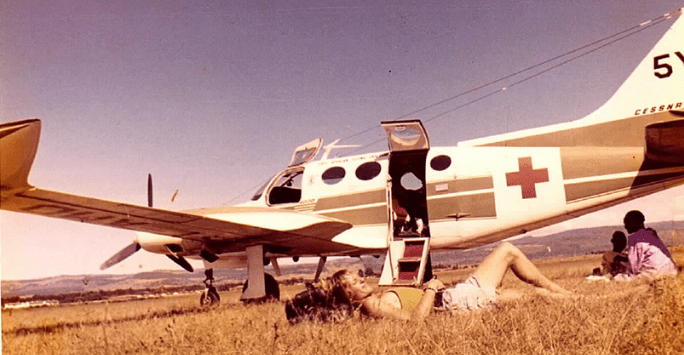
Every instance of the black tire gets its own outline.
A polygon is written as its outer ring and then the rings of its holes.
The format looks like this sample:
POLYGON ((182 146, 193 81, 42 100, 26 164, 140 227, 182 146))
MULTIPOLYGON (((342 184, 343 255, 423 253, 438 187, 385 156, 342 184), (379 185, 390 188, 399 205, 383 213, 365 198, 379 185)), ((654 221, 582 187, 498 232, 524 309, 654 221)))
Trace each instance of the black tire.
POLYGON ((200 305, 203 307, 215 307, 219 305, 220 303, 220 296, 213 290, 206 290, 201 294, 200 299, 200 305))
MULTIPOLYGON (((244 299, 242 303, 259 303, 269 301, 280 301, 280 294, 279 285, 275 278, 268 273, 264 273, 265 285, 265 290, 266 294, 264 297, 257 299, 244 299)), ((248 287, 248 280, 243 284, 242 294, 246 291, 248 287)))

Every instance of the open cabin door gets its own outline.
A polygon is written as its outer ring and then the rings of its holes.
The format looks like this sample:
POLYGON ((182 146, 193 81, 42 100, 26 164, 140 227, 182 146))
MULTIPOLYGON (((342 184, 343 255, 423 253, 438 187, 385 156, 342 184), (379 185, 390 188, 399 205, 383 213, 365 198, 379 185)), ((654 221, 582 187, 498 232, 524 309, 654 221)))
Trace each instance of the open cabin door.
POLYGON ((420 120, 407 120, 405 121, 386 121, 381 124, 387 136, 390 150, 388 180, 388 206, 390 217, 389 232, 390 245, 380 281, 381 285, 419 285, 433 277, 429 258, 429 240, 430 234, 427 204, 426 171, 426 161, 429 148, 429 141, 425 130, 420 120))
POLYGON ((314 159, 321 147, 322 143, 322 139, 318 138, 311 141, 296 148, 293 154, 291 161, 288 165, 288 167, 298 166, 308 162, 314 159))

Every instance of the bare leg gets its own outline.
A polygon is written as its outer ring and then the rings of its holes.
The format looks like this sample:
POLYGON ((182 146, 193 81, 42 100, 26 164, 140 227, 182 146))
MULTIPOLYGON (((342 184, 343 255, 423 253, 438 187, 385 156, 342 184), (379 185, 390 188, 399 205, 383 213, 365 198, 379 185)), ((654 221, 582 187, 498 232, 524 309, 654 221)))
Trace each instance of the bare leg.
POLYGON ((492 287, 497 288, 501 282, 507 270, 510 268, 519 279, 527 283, 558 293, 571 293, 542 275, 536 266, 516 247, 509 243, 504 242, 485 258, 472 275, 476 278, 482 287, 492 287))

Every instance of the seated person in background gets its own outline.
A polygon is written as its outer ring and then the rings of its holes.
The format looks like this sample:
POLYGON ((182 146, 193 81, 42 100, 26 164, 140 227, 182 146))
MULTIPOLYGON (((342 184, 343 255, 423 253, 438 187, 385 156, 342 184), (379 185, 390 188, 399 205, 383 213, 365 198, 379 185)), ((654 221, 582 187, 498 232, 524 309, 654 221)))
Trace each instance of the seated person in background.
POLYGON ((438 279, 433 279, 424 284, 424 290, 409 288, 399 288, 389 289, 381 293, 375 293, 373 287, 366 283, 364 278, 345 269, 337 272, 332 276, 333 286, 342 288, 351 304, 363 314, 374 317, 416 321, 425 318, 433 309, 436 294, 443 290, 441 294, 444 308, 453 311, 482 309, 493 305, 497 300, 496 290, 509 268, 521 280, 539 288, 549 295, 558 295, 564 297, 573 294, 544 276, 530 260, 516 247, 509 243, 505 242, 494 249, 465 281, 447 289, 438 279))
POLYGON ((624 222, 625 228, 630 234, 628 238, 628 268, 626 272, 616 275, 614 279, 623 280, 630 280, 636 277, 656 278, 661 276, 676 275, 677 268, 667 248, 664 244, 657 236, 652 229, 646 229, 644 226, 645 219, 643 214, 639 211, 634 210, 627 213, 624 218, 624 222))
POLYGON ((624 233, 620 231, 615 231, 612 236, 611 242, 613 245, 613 249, 604 253, 602 259, 601 268, 595 268, 592 273, 597 276, 604 275, 609 275, 614 276, 621 273, 626 273, 628 266, 628 256, 624 251, 627 245, 627 239, 624 233))

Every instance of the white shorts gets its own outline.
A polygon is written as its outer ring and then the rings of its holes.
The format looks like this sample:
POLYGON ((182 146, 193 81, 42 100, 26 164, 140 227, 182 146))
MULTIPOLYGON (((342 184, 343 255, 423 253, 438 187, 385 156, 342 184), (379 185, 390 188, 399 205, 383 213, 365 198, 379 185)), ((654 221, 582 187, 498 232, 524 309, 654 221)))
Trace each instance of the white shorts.
POLYGON ((471 311, 486 308, 495 304, 497 300, 496 295, 496 291, 494 287, 482 287, 475 277, 470 276, 463 282, 456 285, 452 288, 446 289, 442 294, 444 307, 448 310, 453 311, 471 311))

